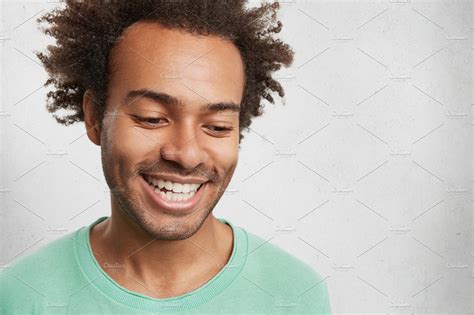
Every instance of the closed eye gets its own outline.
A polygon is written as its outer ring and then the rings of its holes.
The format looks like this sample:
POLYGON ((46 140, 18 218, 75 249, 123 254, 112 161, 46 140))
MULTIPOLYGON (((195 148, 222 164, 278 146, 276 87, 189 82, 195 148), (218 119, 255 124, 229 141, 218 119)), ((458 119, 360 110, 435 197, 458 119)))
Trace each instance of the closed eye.
POLYGON ((143 117, 135 116, 136 119, 141 122, 145 122, 147 124, 154 126, 154 125, 158 125, 160 122, 165 120, 164 118, 158 117, 143 117))
MULTIPOLYGON (((144 123, 149 126, 152 127, 158 126, 166 122, 166 119, 161 117, 146 117, 134 116, 137 121, 144 123)), ((207 125, 205 127, 215 134, 225 134, 233 130, 235 128, 231 127, 214 125, 207 125)))
POLYGON ((234 130, 233 129, 232 127, 218 126, 209 126, 211 130, 218 132, 222 132, 234 130))

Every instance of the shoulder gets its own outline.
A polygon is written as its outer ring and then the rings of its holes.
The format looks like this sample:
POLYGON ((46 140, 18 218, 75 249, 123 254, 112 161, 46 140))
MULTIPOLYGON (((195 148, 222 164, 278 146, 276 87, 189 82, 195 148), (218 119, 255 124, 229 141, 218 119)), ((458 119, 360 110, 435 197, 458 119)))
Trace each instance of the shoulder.
POLYGON ((25 312, 37 312, 49 304, 54 304, 53 297, 61 296, 68 287, 72 285, 71 280, 77 273, 77 265, 75 257, 75 240, 76 231, 62 236, 40 247, 31 253, 14 260, 0 271, 0 295, 2 310, 5 314, 9 314, 25 312))
POLYGON ((253 267, 264 276, 270 273, 278 272, 275 278, 285 281, 289 278, 295 280, 301 280, 301 284, 305 283, 322 281, 323 277, 308 264, 281 247, 272 243, 271 240, 266 240, 259 236, 250 232, 246 231, 248 240, 247 263, 248 265, 253 267))
POLYGON ((275 304, 281 303, 281 307, 296 308, 300 314, 329 313, 329 300, 326 279, 319 274, 313 267, 298 258, 284 249, 250 232, 246 231, 248 242, 248 246, 247 259, 245 271, 246 276, 253 281, 260 284, 264 287, 269 289, 276 299, 275 304))
POLYGON ((63 268, 65 263, 69 263, 71 259, 75 257, 75 249, 76 235, 77 231, 62 236, 48 243, 41 246, 31 253, 25 256, 15 259, 3 270, 2 275, 5 273, 9 275, 20 275, 26 279, 33 281, 38 278, 45 277, 45 271, 54 271, 63 268))

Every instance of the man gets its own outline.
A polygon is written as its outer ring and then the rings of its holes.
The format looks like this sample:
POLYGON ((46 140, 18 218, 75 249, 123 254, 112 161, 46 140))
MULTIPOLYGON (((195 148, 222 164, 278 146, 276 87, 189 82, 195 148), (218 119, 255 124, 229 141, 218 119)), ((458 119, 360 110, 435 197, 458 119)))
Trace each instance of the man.
POLYGON ((211 212, 226 189, 237 165, 241 131, 249 126, 252 117, 261 115, 261 98, 274 102, 269 92, 276 91, 283 97, 283 89, 270 75, 282 65, 288 66, 294 60, 290 47, 271 36, 281 30, 281 22, 274 23, 277 4, 266 4, 254 9, 246 9, 244 1, 132 1, 68 1, 64 7, 47 14, 38 20, 51 23, 46 33, 56 37, 58 45, 48 47, 49 55, 37 53, 51 77, 46 84, 54 84, 56 90, 49 93, 48 110, 71 109, 76 113, 65 118, 56 116, 57 121, 65 125, 78 121, 85 121, 88 138, 101 148, 103 171, 111 193, 111 216, 99 218, 88 226, 60 238, 12 264, 1 275, 1 303, 3 313, 132 314, 317 314, 330 312, 327 287, 321 276, 307 265, 276 246, 222 218, 216 219, 211 212))

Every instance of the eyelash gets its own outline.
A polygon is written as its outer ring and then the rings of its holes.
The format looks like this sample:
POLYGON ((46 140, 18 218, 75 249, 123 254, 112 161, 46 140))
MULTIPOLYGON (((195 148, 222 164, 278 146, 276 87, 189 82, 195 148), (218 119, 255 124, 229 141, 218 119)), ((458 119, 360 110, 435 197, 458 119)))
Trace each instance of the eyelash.
MULTIPOLYGON (((149 123, 153 124, 155 124, 150 122, 152 121, 160 120, 164 120, 163 118, 147 117, 138 117, 136 118, 140 121, 149 123)), ((156 125, 156 122, 155 123, 156 125)))
MULTIPOLYGON (((152 125, 157 124, 156 122, 154 123, 150 121, 163 120, 164 120, 163 118, 149 117, 138 117, 138 116, 136 117, 139 121, 149 123, 152 125)), ((213 130, 216 132, 227 132, 233 130, 233 127, 214 126, 211 127, 217 128, 222 130, 213 130)))

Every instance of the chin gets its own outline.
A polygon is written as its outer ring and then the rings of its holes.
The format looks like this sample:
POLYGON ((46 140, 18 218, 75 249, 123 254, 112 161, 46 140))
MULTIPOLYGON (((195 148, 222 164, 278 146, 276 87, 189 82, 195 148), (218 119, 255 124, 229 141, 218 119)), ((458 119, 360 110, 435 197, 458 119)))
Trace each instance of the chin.
POLYGON ((184 240, 194 235, 199 230, 206 219, 209 213, 202 219, 202 212, 196 212, 191 215, 178 217, 160 213, 158 213, 155 209, 152 214, 145 211, 140 213, 133 213, 135 214, 127 213, 127 214, 138 226, 138 227, 152 238, 158 240, 184 240))

